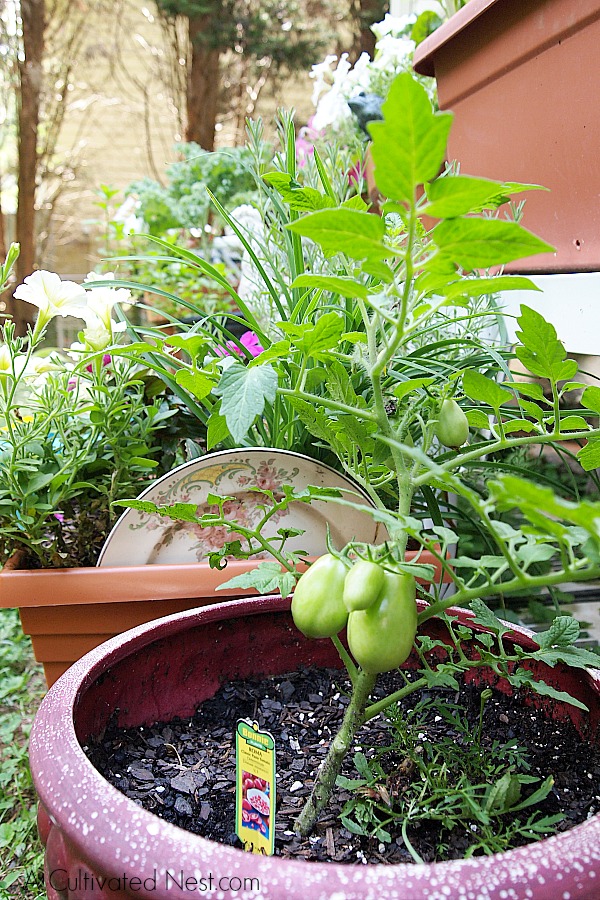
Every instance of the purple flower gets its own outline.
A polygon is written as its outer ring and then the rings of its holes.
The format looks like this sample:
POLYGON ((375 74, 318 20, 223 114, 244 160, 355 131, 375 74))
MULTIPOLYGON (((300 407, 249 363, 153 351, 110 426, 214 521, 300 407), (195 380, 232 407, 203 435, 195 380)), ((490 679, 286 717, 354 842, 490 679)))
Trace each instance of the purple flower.
MULTIPOLYGON (((260 343, 257 335, 251 331, 247 331, 240 338, 239 343, 250 353, 252 357, 256 357, 262 353, 264 349, 260 343)), ((215 351, 218 356, 234 355, 239 357, 243 355, 238 345, 232 341, 228 341, 226 347, 216 346, 215 351)))
MULTIPOLYGON (((102 360, 102 364, 105 368, 111 362, 112 358, 110 354, 104 354, 102 360)), ((86 365, 86 371, 92 372, 92 366, 90 363, 87 367, 86 365)))

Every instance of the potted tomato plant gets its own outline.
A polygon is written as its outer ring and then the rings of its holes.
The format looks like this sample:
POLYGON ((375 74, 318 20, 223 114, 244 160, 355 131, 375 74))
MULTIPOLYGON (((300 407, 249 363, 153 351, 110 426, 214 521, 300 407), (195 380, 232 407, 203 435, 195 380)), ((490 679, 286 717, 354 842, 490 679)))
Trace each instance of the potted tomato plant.
MULTIPOLYGON (((149 727, 160 721, 171 747, 172 717, 187 716, 233 679, 286 673, 302 665, 345 667, 348 698, 337 734, 322 739, 323 763, 307 774, 311 793, 290 831, 307 840, 337 788, 352 783, 366 797, 375 788, 366 778, 339 780, 350 750, 368 739, 369 725, 383 713, 404 716, 397 703, 420 687, 456 689, 459 675, 469 682, 477 672, 486 682, 542 708, 542 718, 571 720, 591 757, 598 744, 598 685, 585 668, 596 663, 597 655, 576 647, 577 623, 561 615, 539 639, 511 631, 483 601, 600 576, 597 501, 567 501, 546 486, 519 476, 501 455, 512 448, 551 444, 566 435, 585 443, 577 455, 584 469, 598 463, 600 391, 586 387, 580 408, 562 413, 561 396, 577 386, 577 367, 542 316, 523 306, 515 355, 530 373, 549 379, 552 401, 536 385, 511 380, 506 353, 474 338, 473 325, 490 310, 478 301, 493 291, 532 288, 526 278, 481 275, 479 271, 549 247, 517 223, 489 215, 519 186, 439 171, 452 117, 434 112, 424 90, 408 75, 401 75, 390 90, 382 122, 372 125, 374 162, 382 194, 388 198, 385 218, 372 217, 357 201, 336 207, 327 201, 328 172, 322 167, 314 184, 291 186, 289 178, 270 179, 286 201, 312 210, 293 217, 288 230, 310 254, 311 240, 336 265, 336 274, 302 270, 293 281, 306 321, 280 324, 281 337, 249 365, 229 364, 218 385, 222 414, 232 432, 252 426, 258 394, 284 396, 314 436, 329 445, 374 494, 370 517, 386 526, 390 539, 379 546, 355 540, 329 550, 298 579, 298 552, 286 549, 286 529, 275 535, 227 516, 228 496, 213 496, 216 510, 199 515, 195 505, 132 500, 124 504, 140 512, 229 532, 221 553, 246 558, 260 548, 272 554, 242 584, 263 583, 267 570, 283 598, 258 598, 176 615, 114 639, 75 664, 43 702, 32 736, 32 771, 42 801, 40 825, 47 842, 48 896, 62 899, 68 887, 52 873, 78 873, 99 893, 110 878, 123 894, 182 891, 209 874, 259 878, 244 889, 273 898, 342 895, 350 897, 523 894, 541 898, 557 892, 593 896, 599 817, 535 844, 554 823, 521 822, 534 844, 479 858, 440 862, 434 865, 345 867, 254 856, 181 831, 152 814, 118 793, 82 752, 111 725, 149 727), (451 520, 439 516, 438 495, 458 495, 487 541, 488 553, 470 554, 459 545, 451 561, 446 550, 459 539, 451 520), (418 557, 405 559, 409 537, 438 561, 438 571, 418 557), (484 486, 473 483, 470 469, 488 461, 484 486), (421 495, 432 512, 429 523, 413 515, 421 495), (344 316, 350 306, 364 327, 348 332, 344 316), (440 222, 428 235, 418 220, 431 213, 440 222), (374 692, 389 671, 397 681, 381 695, 374 692), (239 401, 253 386, 253 402, 241 414, 239 401), (325 377, 308 376, 315 358, 325 377), (417 667, 416 681, 402 674, 402 667, 417 667), (174 885, 173 865, 184 879, 174 885), (472 604, 472 613, 450 607, 472 604)), ((551 773, 538 784, 511 763, 497 784, 485 786, 484 814, 513 817, 552 789, 551 773)), ((266 519, 286 504, 325 493, 290 485, 280 494, 263 490, 266 519)), ((354 499, 328 490, 332 511, 355 511, 354 499)), ((156 747, 143 737, 146 780, 156 747)), ((116 734, 117 764, 126 766, 123 735, 116 734)), ((400 823, 409 815, 399 792, 400 823)), ((470 833, 471 814, 464 812, 462 824, 470 833)))
MULTIPOLYGON (((352 900, 377 900, 380 896, 423 898, 474 894, 500 898, 511 892, 543 900, 558 890, 589 899, 594 895, 600 821, 598 816, 562 834, 502 854, 426 865, 360 865, 294 860, 250 854, 185 831, 145 809, 121 793, 96 770, 82 749, 91 736, 101 734, 116 714, 121 725, 129 728, 191 715, 197 705, 212 696, 224 682, 260 675, 286 673, 298 666, 340 666, 339 657, 330 641, 304 639, 294 626, 286 599, 273 597, 234 601, 188 612, 139 627, 106 643, 75 663, 43 701, 31 736, 31 764, 40 801, 38 822, 46 850, 46 883, 49 900, 63 900, 68 883, 72 892, 85 886, 94 900, 113 895, 164 898, 183 895, 211 875, 214 887, 236 877, 248 894, 276 900, 307 897, 331 897, 341 893, 352 900)), ((536 663, 538 674, 589 708, 592 730, 598 731, 600 681, 589 675, 536 663)), ((579 709, 550 700, 545 714, 574 719, 582 733, 592 735, 587 715, 579 709)), ((510 644, 531 651, 536 645, 532 638, 518 629, 510 634, 510 644)), ((444 625, 430 618, 421 633, 435 640, 443 638, 444 625)), ((472 625, 472 616, 462 609, 456 623, 472 625)))

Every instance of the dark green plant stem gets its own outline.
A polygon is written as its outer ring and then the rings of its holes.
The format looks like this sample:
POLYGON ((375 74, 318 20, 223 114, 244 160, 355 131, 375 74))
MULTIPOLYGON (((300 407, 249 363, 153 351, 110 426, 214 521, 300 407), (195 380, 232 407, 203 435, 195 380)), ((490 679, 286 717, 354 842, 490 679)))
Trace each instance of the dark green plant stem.
POLYGON ((321 811, 328 803, 346 754, 350 748, 356 732, 365 721, 365 708, 378 676, 359 671, 353 687, 350 703, 346 711, 341 727, 331 744, 327 755, 320 769, 309 798, 295 822, 295 831, 303 837, 308 835, 313 828, 321 811))

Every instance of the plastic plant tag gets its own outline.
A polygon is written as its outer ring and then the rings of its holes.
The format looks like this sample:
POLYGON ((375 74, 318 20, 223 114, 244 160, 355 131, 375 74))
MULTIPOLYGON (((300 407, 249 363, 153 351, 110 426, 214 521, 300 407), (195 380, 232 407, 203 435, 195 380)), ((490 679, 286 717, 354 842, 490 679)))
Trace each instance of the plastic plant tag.
POLYGON ((269 732, 260 730, 257 722, 241 719, 238 723, 236 733, 236 832, 247 851, 267 855, 274 855, 274 846, 276 786, 275 781, 275 746, 273 737, 269 732))

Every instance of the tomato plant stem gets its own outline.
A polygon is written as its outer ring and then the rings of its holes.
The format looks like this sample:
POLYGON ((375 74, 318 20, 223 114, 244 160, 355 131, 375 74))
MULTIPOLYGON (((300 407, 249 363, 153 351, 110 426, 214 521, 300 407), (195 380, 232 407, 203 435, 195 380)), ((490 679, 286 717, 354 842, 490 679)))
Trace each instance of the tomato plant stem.
POLYGON ((304 837, 311 832, 322 809, 327 805, 346 754, 350 748, 356 732, 365 721, 365 708, 378 676, 359 671, 353 686, 350 702, 345 714, 341 727, 331 744, 326 757, 320 768, 311 793, 294 826, 297 833, 304 837))

